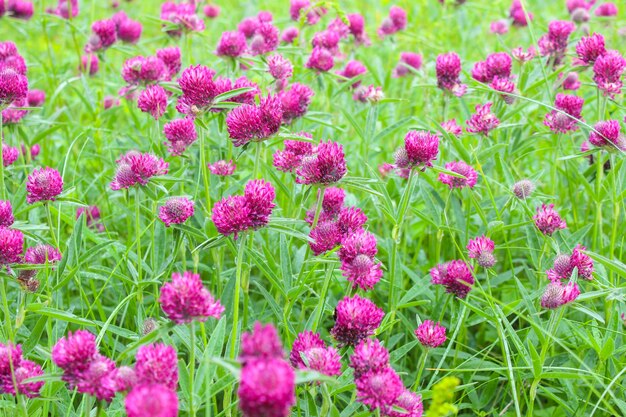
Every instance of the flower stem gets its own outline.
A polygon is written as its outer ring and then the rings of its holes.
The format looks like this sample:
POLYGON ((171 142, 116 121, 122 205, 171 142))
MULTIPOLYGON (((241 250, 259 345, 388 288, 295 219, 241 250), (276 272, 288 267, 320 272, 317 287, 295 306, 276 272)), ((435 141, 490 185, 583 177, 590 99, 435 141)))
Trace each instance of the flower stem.
POLYGON ((137 260, 137 300, 140 306, 143 300, 143 295, 142 290, 140 287, 142 280, 143 264, 141 242, 141 233, 140 210, 140 191, 139 187, 135 187, 135 224, 136 238, 137 260))
POLYGON ((420 385, 421 377, 423 373, 429 352, 429 349, 425 347, 423 352, 420 358, 420 362, 415 382, 412 388, 412 391, 417 391, 420 385))
POLYGON ((53 244, 58 250, 59 248, 58 241, 55 232, 53 225, 53 224, 49 203, 47 202, 44 204, 47 216, 48 225, 50 230, 50 234, 52 239, 53 244))
POLYGON ((238 250, 236 261, 235 291, 233 303, 233 318, 231 336, 230 358, 233 359, 236 357, 236 346, 238 338, 239 301, 240 299, 241 286, 242 270, 245 247, 246 234, 242 234, 238 250))
POLYGON ((201 168, 200 166, 205 191, 206 207, 207 213, 211 213, 211 207, 210 186, 209 179, 207 162, 205 156, 205 134, 204 129, 200 129, 200 135, 199 133, 200 141, 199 146, 200 158, 201 168))
POLYGON ((195 344, 196 338, 195 327, 195 323, 193 320, 190 325, 190 348, 189 371, 189 402, 190 416, 195 417, 196 413, 194 406, 194 385, 195 363, 195 344))

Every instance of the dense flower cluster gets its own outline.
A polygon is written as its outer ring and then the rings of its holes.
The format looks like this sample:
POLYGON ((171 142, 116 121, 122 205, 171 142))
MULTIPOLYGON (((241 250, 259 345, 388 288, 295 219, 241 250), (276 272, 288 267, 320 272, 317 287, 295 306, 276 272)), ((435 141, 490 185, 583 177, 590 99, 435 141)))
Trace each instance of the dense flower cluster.
POLYGON ((437 285, 445 286, 446 292, 451 293, 462 299, 465 298, 471 289, 474 282, 473 269, 461 260, 454 260, 452 261, 438 265, 430 270, 431 278, 431 283, 437 285))
POLYGON ((178 273, 172 273, 172 283, 165 283, 161 289, 159 301, 163 310, 170 320, 178 324, 190 323, 195 320, 202 322, 211 317, 219 319, 225 308, 220 304, 219 300, 215 300, 209 292, 203 285, 199 275, 186 271, 182 274, 178 273))
POLYGON ((26 380, 43 376, 44 373, 40 365, 32 361, 23 358, 22 349, 20 345, 14 345, 9 342, 6 345, 0 342, 0 393, 6 393, 15 396, 18 394, 23 395, 29 398, 35 398, 40 396, 40 391, 44 384, 43 380, 28 382, 26 380))
POLYGON ((120 157, 116 162, 118 165, 116 173, 113 180, 110 185, 112 190, 117 190, 126 189, 138 185, 143 186, 147 185, 149 181, 152 177, 166 175, 170 165, 162 159, 154 155, 147 153, 142 154, 136 151, 130 151, 120 157))

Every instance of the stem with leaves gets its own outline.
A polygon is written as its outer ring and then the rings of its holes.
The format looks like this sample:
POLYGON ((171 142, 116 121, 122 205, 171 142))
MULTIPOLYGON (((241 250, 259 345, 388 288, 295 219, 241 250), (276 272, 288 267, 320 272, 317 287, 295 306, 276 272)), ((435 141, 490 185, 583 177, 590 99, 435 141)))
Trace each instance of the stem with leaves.
POLYGON ((247 235, 243 233, 240 238, 236 261, 235 284, 235 291, 233 303, 233 316, 231 336, 230 357, 231 359, 235 359, 237 351, 236 348, 238 337, 239 304, 242 280, 242 272, 245 249, 245 243, 247 235))

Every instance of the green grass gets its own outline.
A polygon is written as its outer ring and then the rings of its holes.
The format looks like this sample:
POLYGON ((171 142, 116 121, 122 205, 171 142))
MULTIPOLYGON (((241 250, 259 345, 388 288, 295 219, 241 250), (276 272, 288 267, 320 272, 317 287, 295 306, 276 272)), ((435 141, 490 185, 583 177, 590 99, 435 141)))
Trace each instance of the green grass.
MULTIPOLYGON (((340 1, 343 12, 363 12, 373 47, 341 46, 345 54, 367 65, 364 83, 382 86, 386 99, 376 105, 353 102, 348 86, 331 74, 318 75, 304 68, 310 44, 278 49, 295 64, 293 81, 308 84, 317 92, 306 116, 281 131, 286 135, 306 130, 317 140, 329 138, 345 146, 349 174, 337 185, 348 191, 347 204, 359 206, 368 216, 367 229, 378 237, 378 257, 386 270, 382 280, 367 296, 388 313, 376 335, 390 351, 392 366, 410 387, 423 366, 417 389, 428 409, 434 384, 447 375, 461 378, 455 401, 459 416, 626 416, 624 327, 626 265, 624 227, 626 169, 623 153, 594 152, 594 166, 578 150, 596 121, 624 118, 623 94, 610 101, 597 94, 590 69, 581 73, 584 123, 578 132, 556 136, 542 124, 558 90, 557 74, 571 70, 570 58, 556 72, 540 58, 522 66, 514 62, 518 98, 509 106, 470 76, 471 65, 491 53, 528 45, 545 33, 549 20, 569 18, 563 2, 524 1, 536 17, 530 28, 514 28, 500 38, 489 33, 489 22, 507 16, 510 2, 470 0, 459 8, 432 0, 364 2, 340 1), (411 184, 393 175, 381 179, 376 166, 391 161, 409 129, 439 130, 439 123, 454 117, 463 127, 476 105, 491 101, 502 125, 486 138, 465 133, 459 140, 444 134, 436 166, 414 177, 411 184), (554 311, 543 310, 538 301, 547 282, 546 273, 556 255, 581 243, 595 261, 594 281, 580 283, 582 293, 575 303, 554 311), (496 242, 497 265, 491 270, 477 269, 476 284, 465 301, 453 298, 430 283, 429 268, 451 259, 466 259, 467 240, 485 233, 496 242), (469 93, 461 98, 447 97, 436 87, 434 63, 437 54, 455 50, 461 57, 469 93), (446 162, 462 159, 480 172, 476 188, 451 191, 436 178, 446 162), (448 341, 425 356, 412 331, 425 319, 440 321, 448 328, 448 341), (531 223, 536 205, 553 202, 569 227, 548 238, 531 223), (410 18, 407 30, 381 42, 374 33, 392 3, 405 7, 410 18), (390 74, 403 50, 423 53, 424 68, 413 76, 394 80, 390 74), (514 181, 532 178, 539 188, 529 200, 517 201, 510 190, 514 181), (612 168, 604 173, 600 165, 609 159, 612 168)), ((179 353, 181 417, 189 415, 190 392, 198 416, 236 415, 236 378, 228 369, 241 335, 257 321, 276 324, 287 350, 300 331, 316 328, 329 343, 335 305, 351 290, 333 253, 315 258, 307 249, 308 228, 303 212, 315 206, 316 192, 273 168, 271 154, 282 147, 282 137, 258 144, 243 151, 230 145, 222 113, 205 117, 200 140, 181 158, 167 157, 171 172, 136 193, 109 190, 119 155, 133 148, 165 155, 163 123, 178 117, 172 99, 166 115, 157 123, 128 100, 104 112, 101 100, 124 86, 120 73, 123 60, 170 45, 181 46, 184 66, 201 63, 232 79, 240 76, 230 63, 213 55, 220 34, 261 9, 271 10, 280 29, 289 26, 287 1, 247 1, 237 5, 223 2, 221 15, 202 32, 177 42, 161 32, 158 1, 121 2, 121 8, 145 25, 139 45, 116 45, 107 51, 95 78, 77 75, 77 59, 88 38, 90 22, 113 14, 107 2, 82 2, 80 16, 71 23, 42 13, 47 5, 36 1, 36 14, 29 22, 0 18, 0 39, 14 41, 29 65, 29 86, 47 91, 46 103, 17 125, 4 127, 5 141, 12 146, 40 143, 43 152, 33 163, 20 160, 4 170, 7 194, 28 244, 58 241, 64 260, 39 272, 40 288, 36 293, 25 293, 12 275, 1 272, 0 341, 21 343, 26 357, 43 365, 47 379, 40 399, 0 396, 0 416, 95 416, 95 399, 68 390, 50 359, 51 347, 70 330, 85 328, 97 335, 101 352, 122 365, 132 365, 137 347, 156 340, 175 346, 179 353), (210 218, 210 206, 226 195, 239 194, 256 172, 276 187, 276 204, 270 225, 240 239, 220 238, 210 218), (157 301, 159 288, 175 271, 195 270, 227 309, 222 320, 196 324, 194 341, 186 327, 169 324, 157 301), (26 176, 38 166, 51 166, 63 173, 64 196, 50 206, 50 223, 42 204, 26 205, 26 176), (178 194, 193 197, 197 214, 184 225, 165 228, 156 216, 157 205, 178 194), (103 234, 75 219, 76 206, 95 204, 102 210, 103 234), (236 175, 225 178, 209 176, 201 161, 235 158, 236 175), (234 324, 236 283, 247 284, 246 306, 234 324), (143 337, 142 326, 147 317, 159 320, 158 330, 143 337), (190 352, 195 352, 193 387, 188 376, 190 352)), ((350 349, 342 349, 343 375, 320 385, 299 384, 293 416, 367 416, 371 413, 356 401, 352 371, 347 366, 350 349)), ((608 48, 626 52, 616 29, 625 24, 623 9, 615 20, 593 18, 587 26, 605 35, 608 48)), ((246 74, 266 92, 273 87, 262 60, 257 57, 246 74)), ((123 396, 118 395, 100 414, 124 417, 123 396)), ((337 14, 332 9, 321 25, 303 28, 305 41, 337 14)), ((583 33, 579 30, 572 35, 568 56, 583 33)))

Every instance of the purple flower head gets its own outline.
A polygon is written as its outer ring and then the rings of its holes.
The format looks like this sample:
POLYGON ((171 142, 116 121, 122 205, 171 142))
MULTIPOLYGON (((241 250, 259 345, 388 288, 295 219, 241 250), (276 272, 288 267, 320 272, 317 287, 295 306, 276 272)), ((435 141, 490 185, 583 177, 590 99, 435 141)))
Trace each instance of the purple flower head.
POLYGON ((485 268, 491 268, 496 262, 493 252, 495 248, 495 245, 493 241, 483 235, 474 239, 470 239, 467 246, 468 252, 468 257, 475 259, 479 265, 485 268))
POLYGON ((443 264, 440 264, 430 270, 431 278, 432 276, 431 283, 437 285, 442 285, 446 288, 446 292, 455 294, 459 298, 463 299, 466 297, 474 283, 474 279, 471 267, 461 260, 454 260, 443 264))
POLYGON ((340 211, 337 219, 337 223, 343 236, 345 237, 350 234, 354 233, 361 229, 367 221, 367 217, 360 208, 354 207, 343 207, 340 211))
POLYGON ((611 50, 598 57, 593 66, 594 76, 594 80, 600 90, 606 96, 613 98, 618 94, 620 94, 623 86, 622 76, 626 67, 626 59, 617 51, 611 50))
POLYGON ((32 1, 20 0, 13 0, 9 2, 7 9, 13 17, 18 19, 29 20, 32 16, 34 12, 34 7, 32 1))
POLYGON ((561 306, 572 302, 577 298, 580 293, 577 283, 571 282, 564 285, 560 282, 552 282, 547 285, 541 298, 541 307, 548 309, 555 309, 561 306))
POLYGON ((488 81, 492 81, 496 77, 507 78, 507 79, 511 77, 512 58, 508 53, 503 52, 499 52, 488 55, 485 61, 485 66, 486 76, 488 81))
POLYGON ((311 331, 306 331, 299 333, 293 344, 289 358, 292 365, 295 368, 305 369, 306 365, 303 360, 302 356, 307 351, 314 348, 325 348, 326 346, 319 334, 311 331))
POLYGON ((465 94, 467 86, 461 83, 459 77, 461 70, 461 62, 459 56, 454 52, 438 55, 436 61, 436 72, 438 83, 438 87, 443 90, 451 93, 459 97, 465 94))
POLYGON ((108 19, 95 21, 91 26, 92 34, 85 49, 88 53, 106 49, 113 45, 117 39, 117 30, 115 21, 108 19))
POLYGON ((334 60, 333 55, 328 49, 320 47, 314 47, 310 56, 306 64, 307 68, 313 69, 319 72, 326 72, 333 68, 334 64, 334 60))
POLYGON ((19 367, 23 360, 21 345, 15 345, 10 342, 6 344, 0 343, 0 384, 4 378, 11 375, 11 370, 19 367))
POLYGON ((52 246, 43 244, 36 245, 27 249, 24 257, 24 261, 29 264, 44 264, 47 262, 51 264, 61 260, 62 256, 58 249, 52 246))
POLYGON ((397 6, 392 6, 390 9, 388 18, 383 21, 377 32, 380 37, 383 38, 386 36, 391 35, 397 32, 405 29, 407 24, 407 15, 405 11, 401 8, 397 6))
POLYGON ((596 16, 605 17, 612 17, 617 15, 618 14, 618 10, 617 6, 613 3, 607 2, 599 5, 596 9, 594 13, 596 16))
POLYGON ((298 83, 293 83, 290 88, 279 92, 278 97, 281 103, 283 112, 282 115, 282 123, 289 124, 295 120, 305 115, 311 102, 314 93, 312 89, 306 85, 298 83))
POLYGON ((266 360, 273 359, 282 359, 284 355, 283 347, 275 327, 271 324, 264 325, 256 321, 252 332, 243 333, 241 341, 241 348, 240 359, 245 362, 255 359, 262 359, 266 360))
POLYGON ((463 177, 459 177, 443 173, 439 174, 438 180, 444 184, 448 185, 450 189, 467 187, 472 188, 474 187, 477 181, 477 172, 469 165, 462 161, 446 163, 445 168, 450 171, 451 171, 464 176, 463 177))
POLYGON ((239 23, 237 28, 239 32, 245 36, 245 38, 250 38, 254 35, 258 28, 261 23, 256 17, 246 17, 239 23))
POLYGON ((232 88, 235 89, 245 88, 247 87, 252 88, 252 90, 238 95, 230 98, 231 101, 243 104, 255 104, 255 97, 261 93, 261 92, 257 84, 249 80, 244 76, 242 76, 235 80, 234 84, 232 88))
MULTIPOLYGON (((19 152, 18 148, 9 146, 2 142, 2 162, 4 167, 7 167, 13 164, 19 157, 19 152)), ((8 110, 2 112, 3 118, 8 110)), ((5 118, 5 123, 7 122, 5 118)))
POLYGON ((178 378, 177 351, 171 346, 157 343, 141 346, 136 353, 136 358, 135 371, 138 385, 147 384, 161 384, 172 390, 177 390, 178 378))
POLYGON ((385 313, 371 301, 358 295, 351 297, 344 297, 338 304, 335 311, 336 321, 334 326, 331 331, 331 335, 338 341, 340 345, 356 345, 362 340, 375 333, 376 329, 380 326, 385 313))
POLYGON ((117 27, 117 37, 123 42, 132 44, 137 43, 141 36, 143 28, 141 23, 137 21, 130 19, 124 19, 117 27))
POLYGON ((296 182, 302 184, 330 184, 338 182, 347 172, 346 163, 342 145, 338 143, 328 140, 327 142, 321 141, 312 154, 304 157, 301 165, 296 171, 297 176, 296 182))
POLYGON ((158 383, 152 384, 143 384, 135 387, 129 392, 124 401, 126 413, 130 417, 143 417, 147 416, 156 417, 178 417, 178 399, 175 390, 169 388, 158 383))
MULTIPOLYGON (((337 74, 343 77, 348 78, 353 78, 359 76, 357 75, 365 74, 367 71, 366 67, 359 61, 355 60, 352 60, 347 63, 345 68, 343 70, 337 71, 337 74)), ((350 85, 354 88, 358 87, 361 83, 361 81, 358 81, 350 85)))
POLYGON ((307 368, 328 376, 336 376, 341 374, 341 357, 337 351, 337 350, 332 347, 325 347, 323 348, 312 348, 304 352, 303 354, 307 363, 307 368))
POLYGON ((382 87, 376 87, 372 85, 367 86, 361 85, 355 89, 354 88, 353 100, 364 103, 376 103, 384 98, 384 92, 382 91, 382 87))
POLYGON ((237 393, 239 400, 239 407, 245 417, 289 417, 292 406, 296 403, 295 392, 295 372, 285 360, 278 358, 270 358, 268 359, 254 359, 246 363, 242 368, 240 384, 237 393))
POLYGON ((545 116, 544 123, 547 126, 553 131, 557 133, 565 133, 578 130, 578 120, 582 120, 581 112, 584 102, 584 98, 580 97, 558 93, 556 97, 554 106, 557 110, 552 110, 545 116))
POLYGON ((238 147, 242 146, 251 141, 261 141, 276 134, 280 128, 282 122, 283 110, 280 97, 268 95, 266 98, 261 98, 259 106, 249 104, 245 104, 232 110, 227 116, 226 121, 229 136, 233 141, 234 146, 238 147))
POLYGON ((423 59, 422 55, 417 53, 409 52, 402 52, 400 57, 400 61, 393 71, 393 77, 403 77, 410 74, 413 71, 417 71, 422 67, 423 59))
POLYGON ((94 396, 99 400, 104 400, 110 402, 113 398, 115 394, 115 386, 114 379, 116 372, 115 363, 110 359, 97 353, 89 363, 86 369, 78 374, 70 375, 66 371, 66 376, 71 388, 76 388, 78 392, 94 396))
POLYGON ((534 17, 528 10, 524 11, 522 4, 520 0, 513 0, 512 4, 509 10, 509 15, 512 20, 514 25, 523 27, 528 25, 528 21, 532 21, 534 17))
POLYGON ((490 32, 494 34, 501 35, 508 33, 509 29, 509 25, 508 21, 504 19, 502 19, 495 21, 491 22, 490 27, 490 32))
POLYGON ((28 88, 28 80, 25 75, 23 75, 9 68, 3 68, 0 64, 0 111, 15 101, 27 98, 28 88))
POLYGON ((4 201, 0 200, 0 228, 4 228, 9 227, 14 223, 14 218, 12 206, 9 200, 4 201))
POLYGON ((75 18, 79 13, 79 7, 78 0, 73 0, 69 1, 65 0, 59 0, 58 4, 56 9, 48 10, 51 13, 59 16, 65 19, 75 18))
POLYGON ((404 392, 398 396, 394 404, 393 405, 394 409, 388 413, 388 417, 422 417, 423 411, 423 405, 421 396, 405 389, 404 392))
POLYGON ((199 275, 186 271, 182 274, 178 273, 172 273, 172 282, 164 284, 161 289, 159 301, 163 310, 169 318, 177 324, 183 324, 190 323, 195 320, 202 322, 206 321, 210 317, 219 319, 225 308, 210 293, 203 285, 199 275))
POLYGON ((279 80, 286 80, 292 77, 293 73, 293 66, 290 61, 279 54, 274 54, 267 58, 268 71, 274 79, 279 80))
POLYGON ((275 205, 274 201, 275 197, 275 190, 271 183, 261 179, 249 181, 246 185, 244 195, 248 208, 249 206, 250 214, 249 218, 252 227, 255 228, 263 227, 269 223, 269 219, 275 205))
POLYGON ((340 39, 340 34, 333 30, 324 30, 315 34, 312 40, 312 46, 326 49, 330 51, 334 55, 336 55, 338 51, 338 46, 340 39))
POLYGON ((576 268, 578 276, 588 280, 592 280, 593 278, 594 264, 592 259, 586 254, 583 252, 587 249, 579 243, 574 249, 571 255, 563 254, 556 257, 552 268, 547 271, 548 278, 553 282, 568 281, 576 268))
POLYGON ((238 31, 234 31, 230 32, 224 32, 221 37, 216 50, 216 54, 219 56, 236 57, 241 56, 245 52, 247 47, 246 42, 246 37, 242 32, 238 31))
POLYGON ((554 204, 547 205, 542 203, 542 207, 537 207, 537 213, 533 217, 536 227, 544 234, 550 236, 557 230, 566 228, 566 223, 559 215, 554 209, 554 204))
POLYGON ((294 27, 290 27, 286 29, 282 33, 281 37, 281 41, 285 43, 289 44, 293 43, 296 38, 298 38, 299 34, 299 30, 294 27))
POLYGON ((273 164, 279 171, 288 172, 294 172, 301 164, 304 157, 313 153, 313 143, 294 140, 285 140, 285 150, 277 150, 273 157, 273 164))
POLYGON ((26 379, 40 377, 44 375, 44 373, 41 366, 29 360, 19 360, 19 365, 13 367, 13 373, 9 372, 8 374, 0 375, 0 391, 16 396, 17 393, 24 395, 29 398, 36 398, 40 396, 40 391, 46 381, 25 382, 26 379))
POLYGON ((117 161, 118 167, 114 179, 110 185, 112 190, 117 190, 129 188, 137 185, 146 186, 151 177, 166 175, 168 171, 169 164, 162 159, 154 155, 148 153, 142 154, 136 151, 131 151, 121 156, 117 161))
POLYGON ((156 85, 149 85, 140 93, 137 104, 139 109, 143 112, 150 113, 155 120, 158 120, 165 112, 167 108, 167 95, 163 87, 156 85))
POLYGON ((279 37, 280 33, 279 29, 270 23, 261 23, 257 29, 249 44, 249 52, 253 55, 263 55, 276 49, 279 43, 279 37))
POLYGON ((457 123, 456 119, 452 119, 441 123, 441 127, 448 133, 457 137, 457 138, 461 136, 463 132, 461 126, 457 123))
POLYGON ((169 79, 169 72, 165 64, 160 58, 151 56, 147 57, 138 56, 126 60, 122 68, 122 77, 128 84, 133 85, 141 83, 147 84, 169 79))
POLYGON ((171 2, 162 3, 160 19, 170 22, 176 26, 176 28, 167 30, 168 35, 175 37, 180 37, 183 32, 202 31, 205 29, 204 21, 200 17, 196 15, 196 6, 192 3, 182 3, 178 4, 171 2))
POLYGON ((329 220, 331 221, 321 221, 311 230, 309 235, 312 240, 309 244, 311 249, 316 256, 333 249, 341 243, 342 237, 341 231, 336 221, 329 220))
POLYGON ((405 141, 404 148, 399 149, 394 155, 396 166, 400 168, 411 168, 416 167, 423 170, 426 167, 432 166, 432 161, 436 160, 439 152, 439 137, 426 131, 409 131, 405 137, 405 141))
MULTIPOLYGON (((579 80, 579 76, 577 72, 569 72, 564 78, 562 84, 563 89, 565 90, 569 90, 574 91, 579 89, 581 85, 581 83, 579 80)), ((559 78, 563 78, 561 77, 564 74, 560 74, 559 78)))
POLYGON ((244 196, 229 196, 216 203, 213 208, 212 215, 212 219, 219 233, 226 236, 233 234, 237 238, 238 233, 246 230, 251 227, 250 210, 244 196))
POLYGON ((23 252, 24 240, 23 233, 19 230, 0 227, 0 266, 15 263, 19 263, 21 260, 21 256, 23 252))
POLYGON ((211 105, 214 98, 217 96, 215 83, 213 78, 216 72, 206 66, 196 65, 184 69, 178 81, 178 83, 183 93, 182 97, 179 100, 178 110, 183 113, 189 113, 179 108, 182 102, 186 108, 195 108, 197 112, 211 105))
POLYGON ((305 20, 306 24, 310 25, 314 25, 319 22, 321 16, 326 13, 326 9, 317 7, 315 8, 311 8, 311 4, 309 0, 290 0, 290 16, 292 20, 297 21, 299 20, 301 12, 307 11, 305 20))
POLYGON ((589 137, 589 142, 595 146, 604 148, 608 150, 617 150, 626 151, 626 137, 621 132, 621 126, 618 120, 599 121, 594 127, 594 131, 591 131, 589 137))
POLYGON ((357 400, 370 408, 370 410, 380 409, 382 415, 387 415, 391 411, 398 397, 403 393, 405 389, 401 379, 397 373, 389 366, 381 370, 367 372, 359 377, 355 382, 356 386, 357 400))
POLYGON ((181 155, 188 147, 196 141, 197 137, 197 133, 194 120, 188 117, 180 119, 176 119, 165 124, 163 130, 167 140, 165 144, 172 155, 177 156, 181 155))
POLYGON ((435 348, 445 343, 446 337, 446 328, 438 323, 434 323, 434 322, 430 320, 426 320, 420 324, 415 331, 415 334, 422 345, 429 348, 435 348))
POLYGON ((354 351, 351 357, 349 366, 354 369, 354 375, 357 380, 359 378, 364 374, 370 371, 378 372, 388 367, 389 365, 389 352, 381 344, 379 340, 367 338, 362 340, 359 344, 355 346, 354 351))
POLYGON ((528 198, 536 188, 535 184, 529 180, 525 179, 519 181, 514 184, 512 190, 516 197, 522 200, 528 198))
POLYGON ((210 19, 214 19, 218 17, 220 12, 220 7, 216 5, 211 4, 207 4, 203 9, 205 16, 210 19))
POLYGON ((359 230, 345 238, 342 242, 342 246, 338 253, 341 264, 340 268, 348 281, 352 282, 354 288, 358 287, 366 291, 372 289, 382 276, 381 263, 374 260, 377 253, 377 241, 373 234, 363 230, 359 230))
POLYGON ((591 1, 583 0, 567 0, 566 2, 566 6, 570 14, 574 12, 577 8, 578 9, 590 10, 593 6, 596 0, 589 0, 591 1))
POLYGON ((588 37, 582 37, 576 46, 576 52, 579 59, 588 65, 592 64, 601 56, 607 53, 605 46, 605 39, 603 35, 599 33, 595 33, 588 37))
POLYGON ((491 112, 492 102, 488 102, 483 105, 477 105, 475 108, 476 111, 466 123, 467 125, 467 132, 472 133, 479 133, 485 136, 488 136, 489 132, 499 126, 500 122, 494 113, 491 112))
POLYGON ((63 181, 59 172, 52 168, 47 167, 45 168, 35 169, 28 177, 26 186, 27 192, 27 202, 30 204, 40 201, 54 201, 57 196, 63 191, 63 181))
POLYGON ((67 380, 67 376, 79 373, 88 369, 89 365, 98 352, 95 341, 95 337, 92 333, 83 330, 79 330, 73 333, 69 332, 67 336, 59 339, 52 349, 52 359, 53 363, 63 370, 65 376, 64 380, 67 380))
POLYGON ((512 49, 511 53, 514 58, 522 63, 523 63, 527 62, 531 60, 535 57, 537 53, 535 48, 531 45, 526 52, 522 47, 519 47, 512 49))
POLYGON ((181 65, 181 52, 179 47, 168 47, 161 49, 157 49, 156 54, 157 58, 161 60, 164 64, 167 70, 168 75, 166 78, 170 80, 180 71, 181 65))
POLYGON ((183 223, 194 214, 194 202, 184 197, 175 197, 168 200, 163 206, 159 207, 159 219, 168 227, 172 224, 181 224, 183 223))
POLYGON ((235 171, 236 167, 235 163, 231 160, 227 162, 227 161, 223 160, 219 160, 212 164, 208 164, 208 168, 213 175, 224 176, 228 176, 232 175, 235 171))
POLYGON ((45 91, 36 89, 32 89, 34 90, 29 90, 27 96, 27 102, 29 107, 38 107, 42 106, 45 102, 46 95, 45 91))

